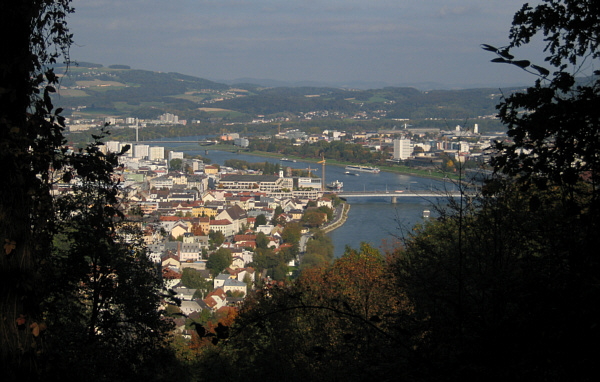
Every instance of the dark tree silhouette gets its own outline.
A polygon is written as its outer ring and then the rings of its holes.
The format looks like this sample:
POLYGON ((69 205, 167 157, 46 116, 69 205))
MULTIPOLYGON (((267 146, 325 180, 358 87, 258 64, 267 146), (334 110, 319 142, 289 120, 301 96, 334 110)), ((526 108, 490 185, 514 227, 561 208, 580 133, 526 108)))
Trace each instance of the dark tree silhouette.
POLYGON ((52 68, 61 58, 69 65, 68 49, 73 39, 64 20, 73 11, 68 0, 24 0, 16 2, 2 2, 0 9, 0 25, 3 53, 0 57, 0 219, 0 242, 4 245, 0 254, 0 357, 4 380, 79 379, 97 380, 112 379, 160 378, 160 373, 152 373, 149 359, 164 350, 162 336, 167 328, 158 310, 160 281, 133 231, 129 230, 119 208, 118 187, 114 173, 120 153, 104 155, 98 148, 104 135, 94 137, 96 141, 82 149, 72 150, 66 146, 64 120, 61 108, 55 109, 50 96, 60 81, 52 68), (52 191, 58 182, 70 185, 71 193, 60 195, 52 191))

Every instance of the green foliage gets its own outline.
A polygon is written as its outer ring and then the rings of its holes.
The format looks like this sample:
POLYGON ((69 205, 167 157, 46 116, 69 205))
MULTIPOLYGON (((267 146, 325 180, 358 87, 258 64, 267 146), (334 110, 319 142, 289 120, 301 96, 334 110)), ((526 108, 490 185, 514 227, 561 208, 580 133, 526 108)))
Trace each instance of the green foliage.
POLYGON ((565 374, 578 380, 585 375, 585 347, 574 345, 574 338, 584 338, 595 343, 596 331, 590 329, 598 311, 588 303, 600 296, 600 291, 595 283, 598 261, 585 249, 598 244, 597 235, 591 233, 592 216, 572 211, 561 202, 561 189, 541 190, 531 185, 518 185, 508 181, 498 181, 488 185, 486 197, 462 211, 446 211, 442 218, 417 228, 405 244, 405 249, 398 252, 398 259, 392 270, 398 277, 398 288, 405 290, 419 318, 426 319, 428 334, 419 348, 416 366, 430 379, 441 378, 438 369, 448 381, 493 374, 503 380, 526 378, 561 379, 565 374))
POLYGON ((302 226, 299 222, 294 222, 286 225, 282 233, 282 239, 284 243, 289 243, 294 245, 298 244, 301 236, 302 226))
POLYGON ((0 299, 0 359, 4 380, 132 380, 137 378, 159 380, 167 369, 155 367, 154 360, 174 361, 164 345, 165 335, 170 328, 159 311, 161 280, 157 271, 144 252, 139 235, 124 219, 117 196, 119 189, 113 173, 121 153, 103 154, 98 147, 105 135, 102 129, 88 146, 72 151, 66 146, 64 117, 60 108, 55 109, 51 97, 60 79, 51 68, 61 56, 68 63, 68 52, 72 39, 65 20, 73 11, 68 0, 25 1, 1 5, 0 22, 3 36, 11 36, 11 49, 0 57, 0 156, 2 163, 0 189, 0 241, 5 245, 0 261, 2 295, 0 299), (71 184, 71 192, 60 196, 51 195, 52 186, 60 181, 71 184))
POLYGON ((269 162, 250 163, 246 161, 237 159, 227 159, 224 163, 225 166, 235 168, 233 169, 247 170, 249 169, 257 171, 262 171, 264 175, 269 175, 278 174, 280 169, 280 164, 278 163, 273 164, 269 162))
POLYGON ((321 225, 325 222, 324 215, 327 216, 326 213, 322 212, 318 210, 307 210, 303 215, 301 221, 307 226, 313 228, 319 227, 321 225))
POLYGON ((265 225, 267 224, 267 220, 265 215, 263 214, 257 215, 254 225, 255 230, 258 226, 265 225))
POLYGON ((334 248, 331 239, 320 231, 318 231, 313 235, 312 239, 307 242, 306 249, 306 253, 304 254, 300 265, 302 270, 329 265, 333 260, 333 253, 334 248))
POLYGON ((277 205, 274 211, 273 216, 270 223, 273 225, 275 225, 280 224, 285 225, 285 222, 280 221, 279 216, 284 213, 283 208, 279 205, 277 205))
POLYGON ((267 249, 267 248, 269 241, 268 237, 262 232, 259 232, 256 236, 256 247, 259 249, 267 249))
POLYGON ((183 160, 178 158, 174 159, 172 159, 169 164, 169 168, 172 170, 177 171, 182 171, 183 169, 183 160))
POLYGON ((213 288, 213 283, 207 280, 202 276, 200 272, 192 268, 184 268, 182 272, 181 282, 184 287, 191 289, 197 289, 201 291, 210 292, 213 288))
POLYGON ((113 168, 117 162, 117 155, 104 156, 95 145, 80 153, 74 154, 71 171, 80 179, 72 194, 56 199, 58 215, 56 222, 57 243, 46 263, 46 269, 51 276, 45 280, 46 297, 41 305, 50 331, 45 339, 51 348, 51 357, 66 357, 70 361, 61 363, 56 372, 85 373, 101 376, 109 363, 122 374, 133 373, 163 348, 163 339, 170 327, 162 318, 158 309, 162 282, 157 271, 146 255, 143 246, 140 232, 123 220, 123 214, 113 206, 117 205, 118 184, 112 180, 113 168))
POLYGON ((600 116, 597 106, 600 96, 600 71, 587 72, 588 78, 578 82, 575 76, 585 74, 584 64, 593 67, 600 57, 598 42, 600 35, 597 18, 599 7, 597 1, 548 0, 534 7, 525 4, 515 16, 510 35, 510 45, 499 49, 485 44, 484 49, 496 53, 499 57, 491 61, 511 64, 531 72, 539 77, 535 84, 526 91, 513 94, 505 98, 499 106, 501 121, 509 127, 508 135, 514 140, 514 144, 497 143, 497 148, 501 154, 493 162, 495 167, 507 173, 532 178, 544 178, 553 183, 566 186, 575 185, 582 173, 589 171, 594 182, 600 169, 600 161, 598 157, 600 116), (542 34, 546 45, 546 61, 552 66, 551 70, 532 64, 526 60, 516 60, 510 51, 527 43, 538 34, 542 34))
POLYGON ((269 152, 282 152, 286 155, 290 155, 305 158, 319 159, 323 155, 328 159, 344 162, 364 164, 367 163, 382 163, 388 158, 379 151, 373 152, 361 144, 347 143, 340 141, 331 141, 333 142, 320 141, 314 145, 307 142, 299 146, 292 146, 283 140, 272 142, 261 140, 251 140, 249 146, 250 150, 264 151, 269 152))
POLYGON ((215 248, 221 245, 225 240, 225 238, 222 232, 210 230, 209 233, 209 243, 211 248, 215 248))
POLYGON ((213 277, 217 275, 223 271, 223 270, 231 265, 232 259, 231 250, 224 248, 219 248, 216 252, 210 255, 207 262, 206 267, 210 270, 213 277))
POLYGON ((406 369, 406 350, 394 331, 389 329, 393 323, 398 323, 410 314, 403 306, 404 297, 395 289, 391 278, 384 276, 385 262, 379 252, 367 246, 363 246, 360 251, 348 253, 331 267, 304 273, 293 283, 267 285, 254 296, 248 296, 243 309, 231 329, 230 339, 219 347, 219 351, 209 357, 201 357, 201 365, 219 365, 214 368, 204 368, 206 381, 216 377, 217 370, 229 370, 228 380, 242 379, 253 381, 272 379, 285 373, 286 380, 295 381, 318 380, 378 380, 393 373, 394 377, 402 376, 406 369))

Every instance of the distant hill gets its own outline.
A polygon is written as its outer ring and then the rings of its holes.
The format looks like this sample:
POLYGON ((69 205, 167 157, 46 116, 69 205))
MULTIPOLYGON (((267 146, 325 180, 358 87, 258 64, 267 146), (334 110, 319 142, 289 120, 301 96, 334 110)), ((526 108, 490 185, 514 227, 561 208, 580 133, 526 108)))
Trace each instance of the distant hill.
POLYGON ((468 86, 456 84, 445 84, 434 82, 410 82, 396 83, 381 81, 362 81, 358 80, 352 81, 337 81, 333 82, 321 81, 284 81, 269 79, 245 78, 238 78, 233 80, 218 79, 217 82, 224 83, 233 86, 237 86, 237 84, 251 84, 262 87, 330 87, 361 90, 380 89, 387 87, 410 87, 418 89, 422 91, 439 90, 460 90, 476 88, 508 88, 525 86, 525 84, 515 84, 508 86, 505 84, 496 83, 491 83, 468 86))
MULTIPOLYGON (((132 69, 125 65, 114 64, 107 67, 92 63, 79 63, 79 66, 71 66, 68 73, 62 76, 57 103, 67 111, 78 110, 93 115, 127 116, 150 119, 166 112, 177 114, 181 119, 207 121, 234 121, 247 122, 259 116, 283 116, 294 118, 306 113, 312 113, 322 119, 340 119, 357 117, 367 119, 448 119, 461 120, 494 115, 500 94, 496 88, 487 88, 456 90, 436 90, 424 91, 411 87, 387 87, 369 88, 367 82, 350 84, 346 86, 319 86, 309 83, 299 83, 291 84, 266 80, 239 79, 228 84, 177 73, 169 73, 132 69)), ((515 89, 502 89, 505 95, 515 89)), ((62 69, 57 66, 57 74, 62 69)))

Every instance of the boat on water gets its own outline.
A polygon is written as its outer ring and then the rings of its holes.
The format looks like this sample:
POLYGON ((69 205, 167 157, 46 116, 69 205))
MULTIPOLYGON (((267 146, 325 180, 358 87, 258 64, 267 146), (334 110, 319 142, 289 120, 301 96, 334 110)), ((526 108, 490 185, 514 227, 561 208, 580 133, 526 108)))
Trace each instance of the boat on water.
POLYGON ((367 166, 353 165, 347 165, 345 168, 346 171, 358 171, 362 172, 379 173, 381 169, 374 167, 367 166))
POLYGON ((326 185, 326 186, 328 189, 337 191, 341 190, 343 186, 343 182, 341 182, 337 180, 335 180, 335 181, 326 185))
POLYGON ((287 158, 285 157, 284 157, 279 160, 281 161, 286 161, 295 163, 296 161, 297 160, 287 158))
POLYGON ((345 171, 345 174, 348 175, 359 176, 359 174, 357 173, 353 173, 349 171, 345 171))

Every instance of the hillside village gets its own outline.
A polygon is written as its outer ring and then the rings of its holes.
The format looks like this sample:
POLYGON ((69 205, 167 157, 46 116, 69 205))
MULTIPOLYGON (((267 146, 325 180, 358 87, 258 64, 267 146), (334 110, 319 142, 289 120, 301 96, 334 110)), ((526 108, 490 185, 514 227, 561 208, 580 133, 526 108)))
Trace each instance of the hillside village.
MULTIPOLYGON (((178 329, 184 332, 185 318, 196 319, 203 314, 207 317, 239 305, 258 281, 269 282, 273 276, 272 267, 256 259, 257 248, 261 248, 279 259, 284 259, 288 277, 297 268, 301 256, 298 240, 300 234, 310 235, 309 229, 321 226, 334 216, 334 196, 324 194, 319 183, 314 188, 298 187, 299 177, 291 177, 291 169, 280 170, 278 174, 264 174, 205 164, 201 160, 184 158, 182 152, 168 152, 165 158, 163 147, 141 147, 135 144, 129 154, 122 157, 118 174, 121 187, 121 210, 126 214, 128 222, 139 227, 147 250, 147 255, 157 266, 162 274, 166 289, 172 291, 181 302, 179 308, 184 317, 176 320, 178 329), (210 262, 218 257, 226 257, 226 262, 216 266, 210 262), (178 161, 186 171, 175 171, 171 168, 178 161), (286 230, 298 230, 292 235, 285 235, 286 230), (310 214, 318 218, 305 220, 310 214), (199 284, 203 288, 193 288, 199 284)), ((74 183, 60 183, 54 186, 55 195, 67 194, 74 187, 74 183)), ((109 140, 101 149, 106 152, 119 152, 125 144, 109 140)), ((300 185, 306 178, 300 177, 300 185)))

